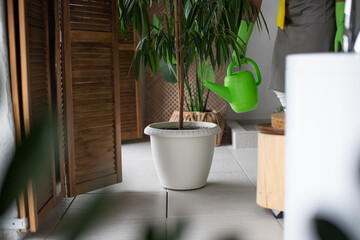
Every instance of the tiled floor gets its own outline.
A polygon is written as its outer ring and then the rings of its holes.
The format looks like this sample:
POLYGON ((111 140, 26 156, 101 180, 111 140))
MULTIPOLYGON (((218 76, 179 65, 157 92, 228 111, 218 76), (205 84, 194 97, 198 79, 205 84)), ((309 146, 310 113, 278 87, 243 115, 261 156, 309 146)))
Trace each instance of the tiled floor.
POLYGON ((157 226, 158 234, 157 239, 164 239, 179 222, 185 222, 186 227, 181 239, 202 240, 221 239, 232 236, 245 240, 273 240, 282 239, 283 233, 283 220, 279 220, 273 217, 271 211, 260 207, 256 203, 257 149, 234 149, 229 145, 221 146, 215 148, 214 160, 206 187, 195 191, 168 191, 160 186, 152 160, 149 141, 122 144, 123 177, 124 182, 86 194, 77 197, 64 203, 64 206, 69 206, 66 212, 53 228, 42 226, 39 232, 35 234, 29 234, 26 239, 66 239, 69 226, 73 226, 84 220, 76 220, 79 215, 88 209, 87 205, 99 197, 105 197, 108 201, 106 214, 96 215, 97 219, 90 229, 86 230, 80 239, 144 239, 145 233, 149 224, 157 226), (166 202, 166 194, 168 194, 168 210, 166 202))

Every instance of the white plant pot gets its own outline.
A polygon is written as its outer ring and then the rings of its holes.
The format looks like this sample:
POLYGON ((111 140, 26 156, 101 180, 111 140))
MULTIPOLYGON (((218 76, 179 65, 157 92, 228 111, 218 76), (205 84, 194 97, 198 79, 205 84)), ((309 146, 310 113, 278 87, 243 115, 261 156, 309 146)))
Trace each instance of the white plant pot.
POLYGON ((191 127, 200 127, 199 129, 191 130, 167 130, 178 127, 178 122, 163 122, 151 124, 145 128, 144 133, 150 135, 151 147, 156 170, 158 174, 161 185, 166 188, 177 190, 189 190, 204 187, 211 167, 213 157, 215 142, 215 136, 222 131, 219 126, 213 123, 201 122, 184 122, 184 128, 191 127))

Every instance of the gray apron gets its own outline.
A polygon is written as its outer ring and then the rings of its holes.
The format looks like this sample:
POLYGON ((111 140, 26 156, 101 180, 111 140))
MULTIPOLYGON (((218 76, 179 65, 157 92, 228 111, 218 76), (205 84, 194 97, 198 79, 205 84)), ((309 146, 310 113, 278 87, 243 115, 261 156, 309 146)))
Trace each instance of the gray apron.
POLYGON ((326 52, 333 51, 334 47, 334 40, 336 31, 335 14, 335 0, 286 0, 286 11, 285 26, 283 30, 278 28, 274 49, 270 76, 269 89, 285 93, 285 58, 288 54, 301 53, 326 52))

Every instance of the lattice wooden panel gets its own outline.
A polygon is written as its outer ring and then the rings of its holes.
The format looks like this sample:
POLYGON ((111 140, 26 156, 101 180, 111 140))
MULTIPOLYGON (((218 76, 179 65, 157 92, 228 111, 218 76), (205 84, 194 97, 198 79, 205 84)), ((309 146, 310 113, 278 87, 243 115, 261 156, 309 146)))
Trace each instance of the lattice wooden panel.
MULTIPOLYGON (((166 82, 159 73, 156 77, 152 77, 150 71, 147 70, 145 74, 145 83, 146 87, 145 98, 145 125, 156 122, 168 121, 175 110, 178 110, 178 97, 177 84, 171 84, 166 82)), ((226 101, 217 95, 211 92, 209 96, 208 102, 207 109, 212 109, 217 111, 221 113, 225 120, 226 117, 226 101)), ((226 74, 225 70, 221 71, 216 71, 216 82, 223 85, 226 74)), ((191 68, 189 75, 191 76, 190 81, 195 81, 195 70, 191 68)), ((188 94, 185 89, 185 97, 188 98, 188 94)), ((184 111, 188 110, 184 104, 184 111)))
MULTIPOLYGON (((166 82, 160 74, 156 75, 158 76, 153 77, 148 69, 145 72, 145 125, 156 122, 168 121, 175 110, 178 110, 178 97, 177 84, 171 84, 166 82)), ((216 111, 221 113, 225 120, 226 117, 226 101, 217 95, 211 92, 209 96, 208 102, 207 109, 212 109, 216 111)), ((215 71, 216 81, 219 84, 223 84, 226 73, 226 69, 215 71)), ((158 13, 164 11, 163 6, 152 6, 149 16, 151 16, 155 13, 158 13)), ((191 67, 189 71, 190 82, 195 82, 195 68, 191 67)), ((185 98, 189 97, 185 88, 185 98)), ((184 102, 184 110, 187 110, 186 105, 184 102)))

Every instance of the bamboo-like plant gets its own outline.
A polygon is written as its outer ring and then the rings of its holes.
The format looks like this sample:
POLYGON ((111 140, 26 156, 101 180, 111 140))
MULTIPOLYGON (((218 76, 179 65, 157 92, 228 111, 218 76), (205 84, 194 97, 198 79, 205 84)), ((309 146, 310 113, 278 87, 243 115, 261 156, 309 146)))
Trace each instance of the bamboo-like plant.
MULTIPOLYGON (((250 0, 126 0, 119 2, 119 30, 123 37, 131 23, 141 39, 136 48, 133 60, 135 72, 135 77, 137 81, 142 75, 144 67, 148 66, 152 74, 157 74, 159 67, 165 79, 170 82, 178 82, 179 96, 179 128, 182 128, 183 117, 184 85, 188 90, 190 101, 187 106, 190 111, 196 106, 199 110, 205 110, 209 91, 203 99, 204 89, 199 79, 212 75, 216 67, 221 68, 230 60, 234 50, 238 63, 245 50, 240 47, 241 40, 237 34, 242 19, 245 18, 248 24, 259 12, 259 8, 250 0), (196 84, 196 94, 192 96, 188 73, 190 68, 194 63, 197 69, 196 84), (162 4, 165 10, 158 16, 154 15, 150 21, 149 8, 154 4, 162 4), (214 53, 213 46, 216 49, 214 53)), ((257 19, 257 24, 260 29, 265 22, 260 12, 261 18, 257 19)))

